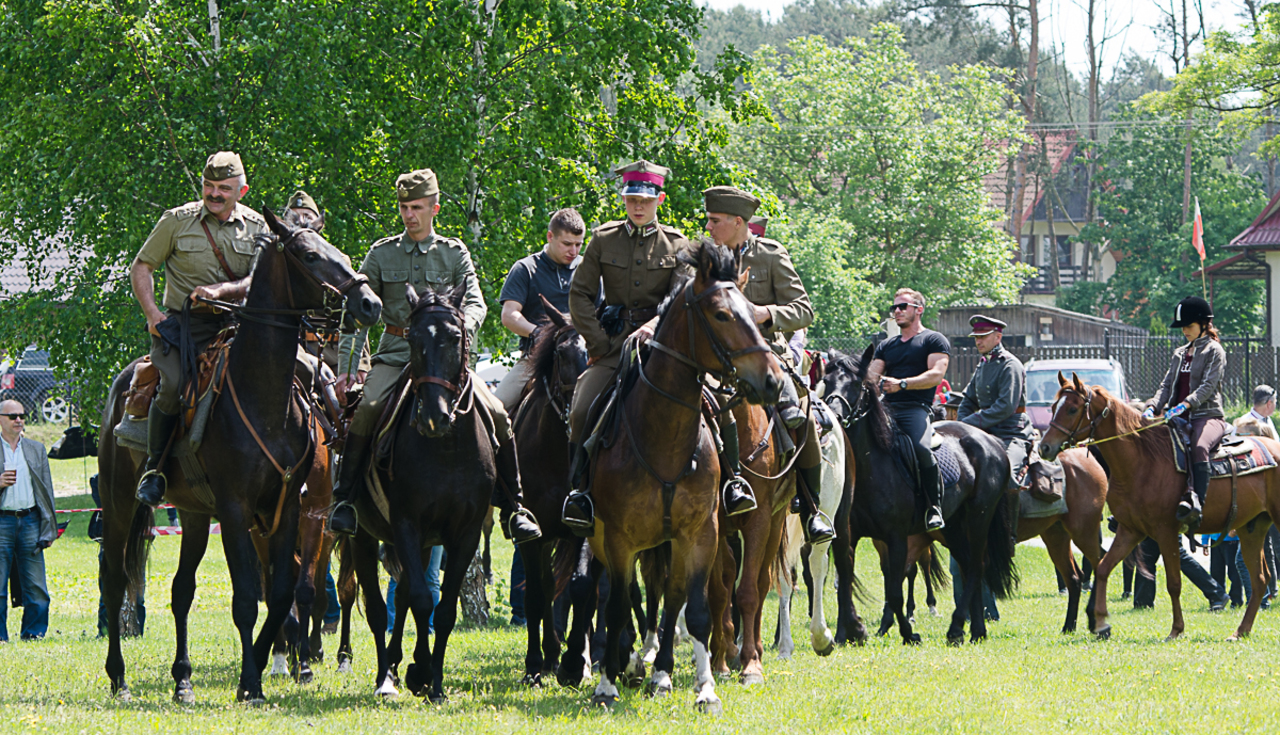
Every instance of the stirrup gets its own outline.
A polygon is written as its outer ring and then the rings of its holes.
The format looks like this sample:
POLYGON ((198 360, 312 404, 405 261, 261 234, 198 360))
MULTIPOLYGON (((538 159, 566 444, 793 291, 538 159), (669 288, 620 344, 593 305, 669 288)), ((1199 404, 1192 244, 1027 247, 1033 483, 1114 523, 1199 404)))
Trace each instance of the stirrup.
POLYGON ((511 513, 508 517, 506 525, 509 538, 516 544, 521 544, 541 538, 542 534, 540 527, 537 520, 529 510, 522 506, 518 506, 517 510, 511 513), (525 518, 531 523, 535 532, 534 534, 523 538, 518 538, 515 532, 516 526, 516 520, 519 518, 525 518))
POLYGON ((750 512, 757 509, 758 505, 750 486, 740 475, 734 474, 722 485, 722 499, 728 516, 734 516, 750 512), (742 497, 738 508, 730 508, 729 501, 730 495, 735 492, 739 493, 742 497))
POLYGON ((932 506, 926 513, 925 524, 926 528, 926 532, 936 531, 945 528, 945 522, 940 507, 936 506, 932 506), (936 522, 931 522, 930 517, 934 515, 936 511, 936 522))
POLYGON ((163 500, 164 496, 167 491, 167 478, 161 470, 157 469, 152 469, 145 472, 141 477, 135 492, 135 499, 153 508, 157 507, 163 500), (155 501, 142 497, 141 493, 142 489, 148 478, 153 476, 158 477, 162 483, 163 488, 155 501))
POLYGON ((802 523, 802 531, 806 543, 813 545, 833 541, 836 535, 833 524, 829 516, 819 509, 812 515, 802 523), (811 534, 809 526, 815 520, 824 524, 827 530, 819 534, 811 534))
POLYGON ((590 495, 586 493, 572 493, 565 499, 562 509, 561 522, 570 528, 575 534, 586 537, 594 535, 595 521, 594 503, 590 495), (571 506, 576 506, 579 500, 585 500, 590 520, 585 521, 578 518, 570 517, 567 512, 571 506))
POLYGON ((330 533, 353 536, 359 527, 358 512, 355 506, 347 500, 336 502, 330 509, 325 524, 325 530, 330 533), (353 526, 351 530, 341 529, 334 529, 333 524, 334 516, 344 507, 349 508, 352 516, 353 526))

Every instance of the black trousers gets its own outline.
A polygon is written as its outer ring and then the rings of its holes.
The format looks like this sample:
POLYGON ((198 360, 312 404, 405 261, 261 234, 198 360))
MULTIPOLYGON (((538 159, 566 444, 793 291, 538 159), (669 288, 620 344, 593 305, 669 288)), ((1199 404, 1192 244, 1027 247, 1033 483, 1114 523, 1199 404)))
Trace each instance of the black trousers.
POLYGON ((1234 538, 1228 538, 1221 544, 1210 549, 1210 567, 1211 575, 1217 584, 1224 587, 1230 582, 1229 595, 1232 606, 1240 606, 1243 602, 1241 579, 1235 561, 1238 554, 1239 540, 1234 538))
POLYGON ((928 406, 916 403, 886 403, 900 429, 913 440, 918 464, 922 469, 936 467, 936 461, 930 446, 933 434, 928 406))
MULTIPOLYGON (((1225 604, 1228 599, 1225 589, 1216 583, 1208 571, 1195 560, 1184 547, 1179 546, 1182 575, 1199 589, 1211 605, 1219 603, 1225 604)), ((1134 608, 1153 607, 1156 590, 1156 580, 1147 578, 1138 573, 1134 581, 1134 608)), ((1139 551, 1148 570, 1154 572, 1156 563, 1160 556, 1159 545, 1149 537, 1140 544, 1139 551)))

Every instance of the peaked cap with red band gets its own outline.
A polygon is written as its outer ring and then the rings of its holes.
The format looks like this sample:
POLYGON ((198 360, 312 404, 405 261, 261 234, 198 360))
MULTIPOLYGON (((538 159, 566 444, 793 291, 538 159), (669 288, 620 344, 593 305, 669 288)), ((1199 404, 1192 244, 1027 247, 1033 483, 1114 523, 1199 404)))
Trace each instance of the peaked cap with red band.
POLYGON ((670 170, 666 168, 642 159, 615 169, 615 173, 620 174, 623 182, 621 196, 638 196, 656 198, 660 195, 666 179, 670 174, 670 170))
POLYGON ((971 332, 969 336, 973 337, 984 336, 997 332, 1003 333, 1003 329, 1009 325, 1000 320, 981 315, 975 315, 969 321, 971 328, 971 332))
POLYGON ((767 216, 758 216, 751 217, 748 224, 749 231, 759 237, 764 237, 769 219, 767 216))

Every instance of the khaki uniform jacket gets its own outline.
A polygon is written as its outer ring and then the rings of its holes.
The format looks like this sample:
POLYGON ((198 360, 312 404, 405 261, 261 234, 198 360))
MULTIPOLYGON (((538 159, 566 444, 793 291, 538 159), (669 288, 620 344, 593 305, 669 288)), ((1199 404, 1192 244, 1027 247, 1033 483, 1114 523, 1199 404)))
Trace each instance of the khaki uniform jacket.
POLYGON ((749 270, 749 278, 744 290, 745 297, 755 305, 765 307, 770 313, 770 320, 761 326, 761 332, 777 355, 792 362, 792 355, 788 343, 792 334, 811 325, 814 320, 814 312, 806 291, 786 248, 775 240, 759 237, 752 234, 741 248, 739 274, 749 270))
POLYGON ((237 203, 231 217, 223 223, 208 211, 202 201, 194 201, 166 211, 162 216, 137 255, 137 260, 157 269, 165 265, 165 286, 163 304, 166 309, 180 311, 193 289, 243 278, 250 272, 255 255, 254 237, 268 229, 262 216, 253 210, 237 203), (233 273, 235 279, 229 279, 215 255, 201 226, 204 221, 233 273))
POLYGON ((676 254, 690 242, 678 229, 656 222, 638 228, 629 220, 608 222, 596 228, 584 250, 570 286, 569 303, 571 321, 585 340, 589 355, 596 359, 618 354, 628 334, 628 329, 612 337, 605 332, 596 313, 596 299, 603 283, 604 305, 620 305, 626 310, 656 308, 669 292, 679 265, 676 254))
MULTIPOLYGON (((382 320, 387 325, 408 329, 410 308, 405 285, 411 285, 419 295, 430 289, 440 291, 465 283, 466 291, 463 307, 469 342, 474 349, 477 330, 485 319, 487 308, 469 251, 461 240, 442 236, 434 233, 422 242, 415 242, 405 233, 375 241, 358 271, 368 277, 368 285, 383 301, 382 320)), ((409 361, 409 344, 404 338, 385 332, 371 361, 401 368, 409 361)), ((367 339, 367 328, 352 335, 344 336, 341 343, 339 365, 347 365, 357 344, 363 349, 367 339)))
POLYGON ((1194 350, 1191 366, 1190 393, 1185 400, 1189 407, 1185 417, 1189 420, 1209 417, 1214 418, 1224 418, 1220 391, 1226 365, 1226 352, 1219 342, 1206 335, 1189 344, 1184 344, 1174 350, 1171 365, 1155 397, 1146 404, 1159 412, 1173 407, 1167 404, 1172 400, 1182 362, 1189 347, 1194 350))
MULTIPOLYGON (((51 544, 57 539, 57 530, 54 509, 54 491, 47 454, 43 444, 22 436, 19 440, 19 447, 24 453, 32 488, 40 518, 38 541, 51 544)), ((4 454, 0 451, 0 474, 4 471, 4 454)))
POLYGON ((1025 370, 1021 361, 998 344, 977 366, 958 409, 958 420, 984 430, 1000 439, 1031 438, 1031 426, 1025 411, 1025 370))

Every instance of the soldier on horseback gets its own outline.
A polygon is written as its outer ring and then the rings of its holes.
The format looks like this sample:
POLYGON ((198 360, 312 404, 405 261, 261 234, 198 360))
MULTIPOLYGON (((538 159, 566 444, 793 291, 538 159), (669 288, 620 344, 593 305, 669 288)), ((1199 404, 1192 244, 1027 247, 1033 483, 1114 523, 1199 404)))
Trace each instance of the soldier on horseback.
MULTIPOLYGON (((383 300, 382 318, 387 325, 364 383, 363 397, 352 419, 334 493, 334 505, 328 521, 331 532, 354 534, 358 523, 353 501, 364 484, 377 422, 410 356, 406 335, 411 307, 406 297, 406 284, 411 284, 417 293, 465 285, 466 295, 464 306, 468 342, 474 343, 476 332, 488 312, 468 249, 460 240, 437 234, 432 223, 439 210, 437 176, 428 168, 401 175, 395 185, 404 232, 374 242, 359 271, 368 277, 370 286, 383 300)), ((534 517, 522 506, 522 491, 514 444, 506 411, 481 380, 472 373, 477 409, 489 411, 498 440, 496 460, 498 479, 491 502, 508 518, 503 526, 516 544, 536 539, 542 534, 534 517)), ((351 365, 351 355, 366 343, 367 329, 342 339, 340 365, 351 365)), ((339 375, 339 393, 354 382, 355 377, 348 372, 339 375)))
POLYGON ((268 231, 264 217, 239 203, 248 189, 244 167, 237 153, 223 151, 209 156, 203 171, 202 199, 165 211, 129 268, 133 293, 144 314, 151 337, 150 358, 161 379, 148 413, 148 457, 137 490, 137 500, 154 507, 163 500, 167 483, 160 464, 181 415, 182 361, 178 322, 185 303, 191 300, 189 336, 198 355, 228 322, 227 316, 216 314, 197 298, 234 302, 244 299, 255 254, 255 236, 268 231), (155 305, 154 270, 165 266, 164 313, 155 305))
POLYGON ((1219 340, 1219 334, 1212 324, 1213 314, 1209 303, 1200 297, 1186 297, 1178 303, 1171 327, 1181 329, 1188 343, 1174 350, 1171 367, 1166 374, 1156 395, 1147 405, 1142 417, 1153 420, 1157 412, 1164 411, 1164 419, 1171 420, 1185 414, 1191 430, 1191 464, 1192 490, 1185 491, 1177 510, 1177 521, 1187 526, 1189 532, 1194 531, 1199 524, 1210 478, 1210 456, 1227 431, 1220 391, 1226 367, 1226 353, 1219 340))
POLYGON ((925 306, 924 297, 917 291, 903 287, 897 291, 890 312, 901 332, 900 336, 887 338, 877 345, 868 373, 869 380, 879 381, 887 404, 897 425, 914 443, 921 488, 926 498, 925 526, 928 531, 941 530, 945 524, 941 507, 942 488, 940 472, 931 448, 933 433, 930 421, 930 413, 936 387, 942 380, 949 363, 950 345, 945 336, 922 326, 921 319, 925 306))
MULTIPOLYGON (((755 321, 791 379, 785 381, 777 406, 779 418, 787 429, 799 432, 803 437, 797 460, 798 480, 803 483, 812 502, 800 502, 806 539, 812 544, 834 539, 835 531, 818 511, 822 457, 814 411, 802 408, 797 386, 799 378, 788 341, 794 332, 807 328, 813 321, 814 313, 803 284, 786 249, 781 243, 758 235, 749 228, 760 202, 754 195, 730 186, 716 186, 703 191, 708 220, 706 228, 716 242, 734 251, 739 273, 750 273, 743 293, 754 306, 755 321)), ((731 413, 726 413, 723 457, 730 470, 727 483, 745 483, 740 477, 739 441, 731 413)))
MULTIPOLYGON (((596 398, 615 378, 625 341, 634 333, 641 342, 652 337, 658 320, 657 307, 669 292, 678 269, 677 253, 689 244, 682 231, 657 222, 657 209, 666 196, 662 189, 670 170, 642 159, 617 169, 623 180, 622 196, 626 204, 627 219, 608 222, 595 229, 571 284, 569 303, 571 320, 586 342, 592 363, 578 380, 570 409, 571 453, 575 456, 586 437, 588 412, 596 398), (603 305, 597 314, 596 302, 603 284, 603 305)), ((594 526, 594 515, 588 487, 577 487, 565 501, 562 522, 581 533, 589 533, 594 526)), ((756 505, 748 485, 740 480, 726 484, 725 506, 731 515, 751 510, 756 505)))
POLYGON ((1009 455, 1014 480, 1020 485, 1025 485, 1033 439, 1032 428, 1026 413, 1025 382, 1025 369, 1020 360, 1004 349, 1002 344, 1003 330, 1008 325, 997 319, 977 314, 970 319, 971 333, 981 358, 965 391, 957 413, 958 420, 984 430, 996 437, 1004 444, 1009 455))

